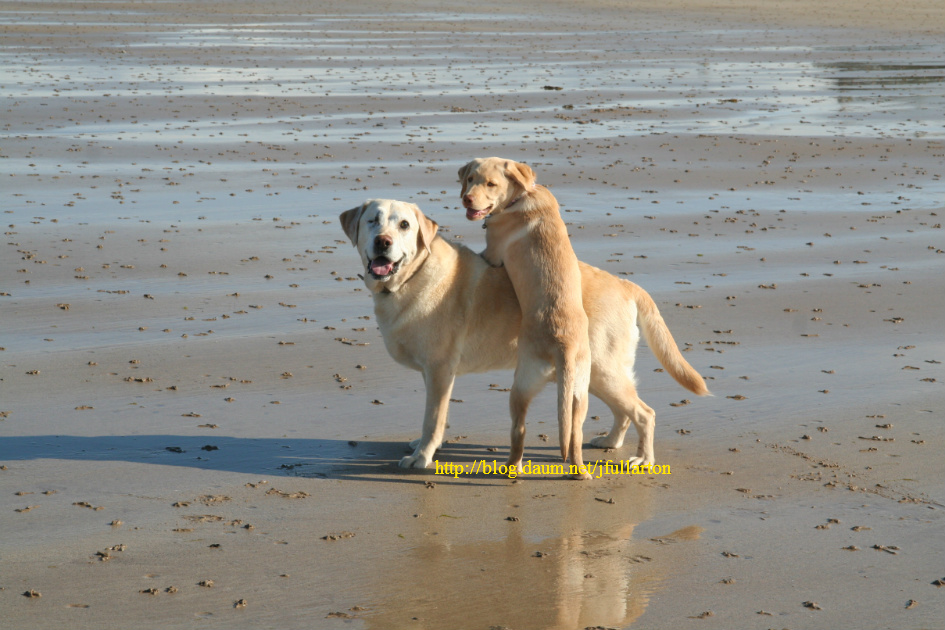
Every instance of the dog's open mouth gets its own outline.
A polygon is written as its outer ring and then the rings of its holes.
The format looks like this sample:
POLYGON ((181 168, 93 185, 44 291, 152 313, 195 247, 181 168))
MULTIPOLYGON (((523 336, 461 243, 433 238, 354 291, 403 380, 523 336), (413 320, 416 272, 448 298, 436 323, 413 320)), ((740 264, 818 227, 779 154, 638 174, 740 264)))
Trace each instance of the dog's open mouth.
POLYGON ((398 269, 401 261, 395 262, 384 256, 380 256, 369 261, 367 267, 368 271, 374 279, 383 280, 392 276, 398 269))
POLYGON ((466 216, 468 220, 473 221, 482 219, 489 215, 493 208, 493 206, 492 205, 480 210, 476 210, 472 208, 467 208, 466 212, 466 216))

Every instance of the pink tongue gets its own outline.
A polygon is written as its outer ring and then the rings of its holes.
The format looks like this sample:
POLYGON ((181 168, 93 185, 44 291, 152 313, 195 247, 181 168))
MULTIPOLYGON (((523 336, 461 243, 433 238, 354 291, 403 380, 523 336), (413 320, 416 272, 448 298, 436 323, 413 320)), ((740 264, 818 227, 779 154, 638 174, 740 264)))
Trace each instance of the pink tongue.
POLYGON ((375 260, 371 262, 371 271, 376 275, 380 276, 384 276, 388 275, 392 272, 393 268, 393 262, 388 261, 383 263, 375 260))

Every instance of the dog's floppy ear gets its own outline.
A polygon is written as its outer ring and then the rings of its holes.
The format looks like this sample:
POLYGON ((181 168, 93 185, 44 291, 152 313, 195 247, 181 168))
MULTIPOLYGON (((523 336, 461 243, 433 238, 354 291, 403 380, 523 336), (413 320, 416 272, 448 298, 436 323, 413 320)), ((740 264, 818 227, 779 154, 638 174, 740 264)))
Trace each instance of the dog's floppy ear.
POLYGON ((536 185, 536 176, 533 170, 527 164, 509 161, 505 163, 506 170, 506 174, 508 178, 514 181, 526 191, 531 190, 536 185))
POLYGON ((418 235, 418 239, 422 247, 431 252, 431 245, 439 226, 435 221, 425 216, 417 205, 411 204, 416 214, 419 226, 418 235))
POLYGON ((461 191, 460 195, 461 199, 466 196, 467 188, 467 178, 471 169, 474 165, 474 161, 471 161, 459 169, 458 174, 459 179, 461 184, 461 191))
POLYGON ((358 244, 360 221, 361 216, 368 204, 366 202, 361 205, 341 213, 340 220, 342 227, 345 233, 351 241, 354 246, 358 244))

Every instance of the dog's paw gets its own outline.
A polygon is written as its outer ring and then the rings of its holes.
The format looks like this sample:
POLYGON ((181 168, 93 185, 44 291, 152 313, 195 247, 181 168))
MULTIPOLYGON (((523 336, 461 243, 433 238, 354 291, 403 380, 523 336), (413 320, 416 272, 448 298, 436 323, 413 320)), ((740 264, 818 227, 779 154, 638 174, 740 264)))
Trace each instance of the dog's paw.
POLYGON ((509 471, 513 470, 520 474, 523 472, 522 459, 520 458, 516 460, 508 459, 506 462, 506 466, 509 471))
POLYGON ((432 460, 424 455, 415 453, 415 454, 403 457, 399 463, 399 467, 404 468, 412 468, 423 469, 429 466, 432 460))
POLYGON ((569 475, 571 479, 582 481, 592 480, 593 476, 587 471, 586 466, 582 466, 575 474, 569 475))
POLYGON ((631 467, 638 466, 636 467, 651 466, 655 464, 652 458, 648 459, 642 456, 636 456, 628 459, 627 462, 628 466, 631 467))
POLYGON ((409 442, 409 448, 415 450, 419 447, 422 441, 422 437, 416 439, 409 442))
POLYGON ((623 444, 623 436, 617 436, 608 435, 604 436, 593 437, 590 441, 590 445, 597 448, 620 448, 623 444))

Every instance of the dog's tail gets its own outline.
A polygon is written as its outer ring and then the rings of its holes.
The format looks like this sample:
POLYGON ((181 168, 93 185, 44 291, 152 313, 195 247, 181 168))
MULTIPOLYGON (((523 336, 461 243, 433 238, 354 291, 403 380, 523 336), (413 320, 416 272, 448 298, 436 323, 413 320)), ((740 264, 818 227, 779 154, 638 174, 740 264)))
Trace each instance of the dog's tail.
POLYGON ((590 377, 590 355, 572 347, 559 354, 556 367, 559 441, 563 462, 581 463, 576 461, 580 456, 583 438, 583 425, 589 405, 588 392, 590 377))
POLYGON ((698 395, 711 395, 702 376, 684 359, 656 304, 647 292, 634 283, 624 280, 625 286, 637 307, 638 321, 648 345, 655 356, 667 372, 684 388, 698 395))

